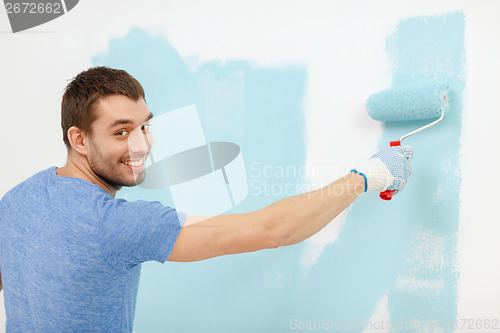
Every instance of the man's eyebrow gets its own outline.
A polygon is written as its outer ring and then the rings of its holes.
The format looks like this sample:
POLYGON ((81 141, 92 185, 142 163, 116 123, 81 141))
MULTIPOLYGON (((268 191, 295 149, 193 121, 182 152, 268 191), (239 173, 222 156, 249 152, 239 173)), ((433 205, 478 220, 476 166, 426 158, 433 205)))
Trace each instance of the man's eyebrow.
MULTIPOLYGON (((132 120, 128 119, 118 119, 116 120, 108 127, 112 128, 117 125, 130 124, 134 123, 133 122, 132 120)), ((152 119, 154 115, 150 112, 147 118, 145 119, 144 123, 152 119)))
POLYGON ((154 115, 151 111, 148 116, 144 122, 146 122, 152 119, 154 115))

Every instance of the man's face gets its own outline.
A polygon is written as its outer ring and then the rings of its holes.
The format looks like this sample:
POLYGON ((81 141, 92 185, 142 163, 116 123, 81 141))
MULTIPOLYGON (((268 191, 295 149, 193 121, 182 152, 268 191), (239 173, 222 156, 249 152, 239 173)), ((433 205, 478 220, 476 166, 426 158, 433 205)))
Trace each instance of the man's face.
POLYGON ((90 165, 95 174, 112 187, 117 188, 124 186, 133 186, 143 182, 145 175, 145 161, 153 143, 149 125, 152 115, 143 99, 135 101, 123 95, 111 95, 99 101, 96 110, 96 119, 92 124, 92 134, 86 137, 88 148, 88 153, 87 157, 90 165))

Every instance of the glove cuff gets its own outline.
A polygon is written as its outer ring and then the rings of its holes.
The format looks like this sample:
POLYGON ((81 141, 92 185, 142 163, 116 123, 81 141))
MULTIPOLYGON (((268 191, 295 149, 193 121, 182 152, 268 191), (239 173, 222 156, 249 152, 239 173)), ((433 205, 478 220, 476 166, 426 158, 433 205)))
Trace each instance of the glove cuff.
POLYGON ((381 192, 386 190, 394 181, 394 177, 388 169, 386 165, 378 158, 372 158, 364 164, 352 170, 352 171, 357 173, 365 177, 365 191, 377 191, 381 192))
POLYGON ((364 173, 357 171, 359 170, 353 169, 349 172, 354 172, 362 176, 363 177, 365 182, 363 183, 365 184, 364 187, 364 192, 366 192, 368 188, 368 182, 367 177, 364 173))

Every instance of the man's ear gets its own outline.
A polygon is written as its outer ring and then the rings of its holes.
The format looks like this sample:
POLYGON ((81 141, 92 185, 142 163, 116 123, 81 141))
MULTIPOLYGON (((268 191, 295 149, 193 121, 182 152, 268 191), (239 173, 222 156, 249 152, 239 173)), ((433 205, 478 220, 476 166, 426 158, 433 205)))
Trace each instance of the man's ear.
POLYGON ((85 136, 85 132, 84 132, 79 128, 75 126, 73 126, 68 129, 67 136, 72 149, 81 154, 85 156, 87 156, 88 152, 87 147, 84 140, 85 136))

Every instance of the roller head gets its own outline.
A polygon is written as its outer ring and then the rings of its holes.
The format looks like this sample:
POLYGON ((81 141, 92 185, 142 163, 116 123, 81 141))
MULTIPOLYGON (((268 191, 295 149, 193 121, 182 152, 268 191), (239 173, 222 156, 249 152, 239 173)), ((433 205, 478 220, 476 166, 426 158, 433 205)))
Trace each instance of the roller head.
POLYGON ((418 120, 435 119, 440 117, 446 106, 447 102, 447 89, 439 86, 421 86, 416 87, 392 89, 381 91, 369 97, 366 104, 368 113, 373 119, 384 122, 397 121, 407 121, 418 120))

